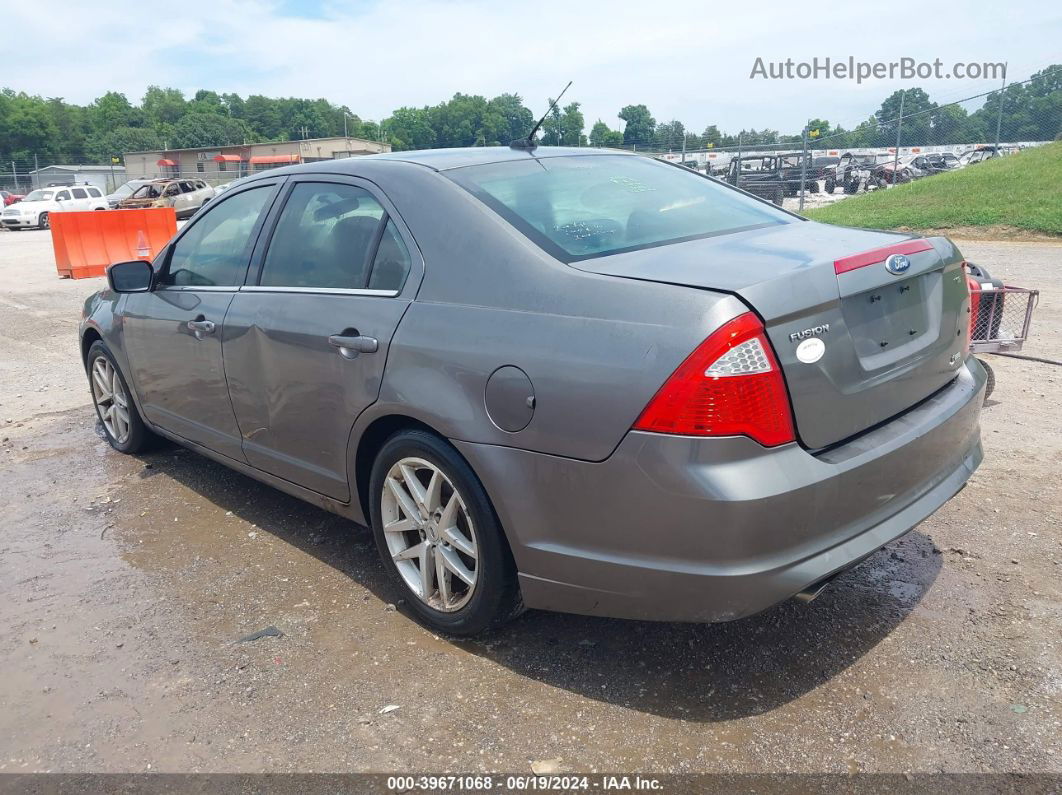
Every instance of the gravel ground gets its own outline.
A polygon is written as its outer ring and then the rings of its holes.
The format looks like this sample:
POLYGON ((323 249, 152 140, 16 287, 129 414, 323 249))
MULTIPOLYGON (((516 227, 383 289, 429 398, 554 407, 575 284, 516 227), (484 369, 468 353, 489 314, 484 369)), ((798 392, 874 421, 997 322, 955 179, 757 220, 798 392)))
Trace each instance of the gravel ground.
MULTIPOLYGON (((1060 494, 1062 370, 1048 365, 993 357, 999 385, 982 418, 986 460, 968 488, 922 525, 838 580, 813 604, 785 603, 753 618, 725 625, 646 624, 532 612, 480 641, 453 642, 434 636, 408 618, 383 576, 368 532, 173 446, 137 459, 114 453, 98 435, 77 353, 76 326, 81 302, 102 280, 68 281, 55 278, 47 232, 0 233, 0 439, 0 771, 501 771, 526 772, 538 761, 561 771, 742 772, 1062 771, 1062 498, 1060 494), (241 643, 238 639, 271 625, 284 634, 241 643)), ((1009 281, 1044 292, 1027 353, 1062 360, 1062 245, 968 242, 963 251, 1009 281)))

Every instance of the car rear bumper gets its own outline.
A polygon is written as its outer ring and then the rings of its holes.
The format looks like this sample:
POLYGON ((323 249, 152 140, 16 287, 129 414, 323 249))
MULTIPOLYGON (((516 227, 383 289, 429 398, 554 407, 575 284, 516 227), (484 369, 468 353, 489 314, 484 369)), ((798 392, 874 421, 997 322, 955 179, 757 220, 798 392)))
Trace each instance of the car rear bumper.
POLYGON ((630 432, 607 461, 591 463, 496 446, 455 442, 493 495, 507 495, 494 501, 516 558, 525 605, 535 608, 625 618, 685 621, 726 621, 756 613, 856 563, 921 522, 959 491, 983 459, 978 425, 986 374, 971 356, 951 384, 906 413, 848 443, 814 456, 796 444, 767 449, 744 437, 710 439, 630 432))

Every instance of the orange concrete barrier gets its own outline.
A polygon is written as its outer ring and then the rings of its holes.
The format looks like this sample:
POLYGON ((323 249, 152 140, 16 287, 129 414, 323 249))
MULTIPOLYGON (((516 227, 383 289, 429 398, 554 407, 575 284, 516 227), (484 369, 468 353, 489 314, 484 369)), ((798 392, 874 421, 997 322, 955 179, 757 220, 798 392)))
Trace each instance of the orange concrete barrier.
POLYGON ((76 279, 103 276, 108 266, 114 263, 139 259, 151 260, 177 232, 174 208, 139 209, 54 213, 49 216, 56 268, 60 277, 76 279))

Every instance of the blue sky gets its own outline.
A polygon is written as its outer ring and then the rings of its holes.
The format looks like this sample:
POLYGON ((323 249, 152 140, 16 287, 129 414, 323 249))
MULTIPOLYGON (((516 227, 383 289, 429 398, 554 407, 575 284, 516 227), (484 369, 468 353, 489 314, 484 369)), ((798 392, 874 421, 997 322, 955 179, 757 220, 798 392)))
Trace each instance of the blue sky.
POLYGON ((343 2, 332 0, 187 0, 167 4, 117 0, 100 3, 39 0, 5 4, 4 28, 22 43, 47 42, 40 50, 19 43, 20 58, 6 58, 0 70, 0 86, 84 103, 113 88, 138 101, 149 84, 178 87, 190 94, 199 88, 281 96, 322 97, 349 106, 363 118, 380 119, 398 106, 433 104, 459 91, 490 96, 509 91, 518 92, 535 112, 570 79, 575 81, 566 99, 582 102, 588 128, 598 117, 620 129, 616 113, 625 104, 645 103, 660 122, 676 117, 698 132, 709 122, 728 130, 750 127, 796 130, 812 115, 851 127, 868 116, 892 90, 918 84, 941 102, 996 88, 998 80, 873 80, 863 83, 832 80, 762 81, 748 78, 757 55, 769 60, 825 58, 891 61, 906 55, 920 60, 1008 62, 1011 79, 1022 79, 1048 64, 1062 62, 1062 4, 1040 0, 966 3, 939 10, 924 2, 898 1, 882 6, 848 2, 711 4, 674 0, 663 4, 540 0, 533 3, 422 0, 343 2))

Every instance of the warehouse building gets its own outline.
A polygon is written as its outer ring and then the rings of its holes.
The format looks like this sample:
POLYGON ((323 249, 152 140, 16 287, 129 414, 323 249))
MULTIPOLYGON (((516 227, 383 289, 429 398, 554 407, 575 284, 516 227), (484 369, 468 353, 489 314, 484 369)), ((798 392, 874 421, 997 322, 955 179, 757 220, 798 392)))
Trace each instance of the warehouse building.
POLYGON ((69 165, 55 164, 29 171, 29 181, 33 188, 46 187, 56 185, 76 185, 88 184, 95 185, 105 194, 110 193, 126 181, 125 170, 121 165, 69 165))
POLYGON ((124 153, 125 173, 129 179, 142 178, 193 176, 218 184, 279 166, 389 152, 390 144, 350 137, 335 137, 291 141, 124 153))

